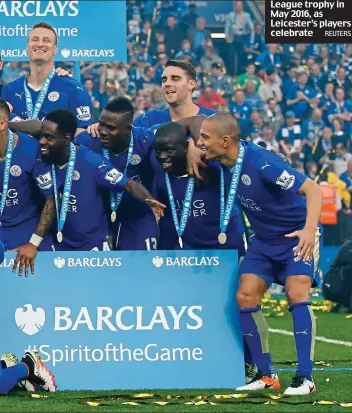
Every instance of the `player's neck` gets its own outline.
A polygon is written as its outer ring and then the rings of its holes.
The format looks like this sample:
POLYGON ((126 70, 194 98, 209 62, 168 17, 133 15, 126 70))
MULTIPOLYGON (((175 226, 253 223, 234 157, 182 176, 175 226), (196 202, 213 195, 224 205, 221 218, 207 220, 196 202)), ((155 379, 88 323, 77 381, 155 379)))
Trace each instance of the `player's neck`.
POLYGON ((169 106, 170 118, 171 116, 172 121, 177 121, 181 119, 186 117, 197 116, 199 112, 199 106, 198 106, 191 101, 188 101, 176 106, 169 106))
MULTIPOLYGON (((7 129, 3 131, 0 131, 0 159, 4 159, 6 155, 6 152, 8 144, 8 129, 7 129)), ((18 140, 18 136, 15 132, 14 134, 14 147, 16 147, 18 140)))
POLYGON ((188 174, 187 167, 187 161, 185 158, 184 162, 180 163, 178 162, 175 168, 172 172, 172 175, 176 177, 183 177, 183 176, 188 174))
POLYGON ((30 72, 27 79, 28 83, 32 86, 36 88, 37 88, 41 87, 45 80, 48 75, 54 66, 54 64, 51 60, 51 62, 47 62, 43 65, 39 65, 33 62, 30 62, 30 72))
POLYGON ((131 136, 130 138, 130 135, 122 139, 118 142, 116 144, 112 149, 111 147, 111 151, 116 155, 120 154, 124 152, 129 148, 131 136))
POLYGON ((226 155, 223 156, 221 160, 221 164, 227 167, 231 167, 235 165, 236 162, 238 157, 239 149, 237 146, 231 146, 226 154, 226 155))
POLYGON ((69 145, 65 147, 64 147, 62 151, 57 156, 55 160, 54 158, 54 163, 59 166, 64 166, 67 164, 68 164, 70 156, 70 145, 69 145))

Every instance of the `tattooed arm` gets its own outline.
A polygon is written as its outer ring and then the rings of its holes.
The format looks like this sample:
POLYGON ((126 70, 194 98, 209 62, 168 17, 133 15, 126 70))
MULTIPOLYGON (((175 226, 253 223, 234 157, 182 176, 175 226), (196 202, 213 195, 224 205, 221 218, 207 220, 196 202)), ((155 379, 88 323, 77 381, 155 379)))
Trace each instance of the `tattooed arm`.
POLYGON ((41 214, 40 219, 38 224, 28 243, 14 250, 18 252, 16 259, 13 266, 13 273, 17 270, 18 263, 19 265, 19 275, 21 276, 23 271, 23 267, 25 267, 25 275, 28 276, 30 266, 32 274, 34 274, 34 261, 37 254, 38 248, 40 244, 48 232, 50 228, 56 213, 55 206, 54 195, 49 195, 46 197, 46 201, 41 214))
POLYGON ((166 206, 153 198, 153 197, 150 193, 145 186, 133 180, 128 180, 124 188, 125 190, 129 192, 131 196, 132 196, 138 200, 147 204, 150 206, 156 216, 160 217, 164 216, 164 211, 163 211, 166 206))

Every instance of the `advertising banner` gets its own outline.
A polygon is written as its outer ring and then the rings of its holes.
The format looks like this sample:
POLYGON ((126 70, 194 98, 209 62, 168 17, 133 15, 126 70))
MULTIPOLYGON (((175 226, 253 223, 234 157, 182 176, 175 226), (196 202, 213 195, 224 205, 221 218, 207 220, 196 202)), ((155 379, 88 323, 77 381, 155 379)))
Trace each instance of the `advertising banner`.
POLYGON ((28 57, 26 51, 27 35, 33 24, 43 21, 50 24, 55 28, 58 35, 58 51, 55 57, 56 61, 127 61, 126 30, 126 1, 122 0, 116 1, 81 1, 0 1, 0 50, 3 61, 27 61, 28 57))
POLYGON ((36 349, 56 377, 59 390, 86 389, 106 390, 117 389, 233 388, 244 383, 244 367, 242 341, 235 299, 238 279, 237 270, 237 251, 218 251, 151 251, 121 252, 53 253, 39 253, 36 262, 36 274, 26 278, 13 273, 12 266, 15 254, 8 253, 0 271, 2 287, 0 328, 2 332, 0 352, 14 352, 20 359, 25 349, 36 349))

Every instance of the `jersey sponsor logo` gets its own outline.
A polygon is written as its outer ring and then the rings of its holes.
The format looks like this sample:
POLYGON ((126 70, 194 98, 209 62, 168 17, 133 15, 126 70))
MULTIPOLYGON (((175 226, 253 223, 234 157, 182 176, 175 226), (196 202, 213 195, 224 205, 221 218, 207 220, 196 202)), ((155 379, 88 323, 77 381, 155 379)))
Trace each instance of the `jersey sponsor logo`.
POLYGON ((59 92, 54 91, 50 93, 49 92, 48 99, 49 101, 54 102, 58 101, 60 97, 60 96, 59 92))
POLYGON ((39 175, 36 179, 40 189, 47 189, 51 188, 53 183, 52 180, 51 172, 50 171, 42 175, 39 175))
POLYGON ((116 169, 114 168, 110 170, 105 174, 105 179, 114 185, 121 181, 123 177, 123 174, 116 169))
POLYGON ((137 165, 141 163, 141 157, 137 154, 133 154, 132 158, 130 162, 130 164, 135 165, 137 165))
POLYGON ((244 174, 245 175, 242 175, 241 179, 244 185, 249 186, 251 185, 251 179, 248 175, 244 174))
POLYGON ((82 121, 87 121, 91 119, 90 107, 88 106, 81 106, 77 108, 76 107, 77 113, 77 118, 82 121))
POLYGON ((281 175, 277 178, 276 183, 278 185, 283 189, 286 190, 288 190, 293 187, 293 186, 295 182, 295 176, 290 174, 287 170, 284 170, 281 175))
POLYGON ((74 170, 73 176, 73 180, 78 181, 80 178, 80 173, 78 171, 74 170))
POLYGON ((21 175, 22 171, 20 167, 21 166, 15 165, 13 165, 10 169, 10 174, 15 177, 19 177, 21 175))
MULTIPOLYGON (((14 206, 19 205, 19 199, 18 197, 19 195, 16 189, 10 188, 9 188, 7 193, 7 197, 5 203, 5 207, 10 207, 14 206)), ((0 196, 2 196, 2 192, 0 192, 0 196)))

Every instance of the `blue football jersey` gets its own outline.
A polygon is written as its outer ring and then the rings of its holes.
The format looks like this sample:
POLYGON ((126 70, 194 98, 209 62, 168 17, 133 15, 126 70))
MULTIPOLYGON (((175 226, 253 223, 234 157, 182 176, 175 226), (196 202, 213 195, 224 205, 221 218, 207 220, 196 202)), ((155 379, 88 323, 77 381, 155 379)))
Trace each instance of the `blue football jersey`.
MULTIPOLYGON (((45 99, 39 114, 39 119, 42 120, 47 113, 55 109, 66 109, 70 111, 77 117, 78 127, 88 127, 92 122, 92 104, 91 99, 85 87, 78 81, 67 76, 61 77, 55 74, 51 82, 45 99)), ((17 117, 25 120, 28 118, 27 113, 26 101, 24 87, 25 75, 6 84, 2 90, 2 97, 13 106, 13 112, 10 119, 17 117)), ((33 106, 36 104, 40 91, 35 91, 27 85, 32 98, 33 106)))
MULTIPOLYGON (((44 197, 40 195, 35 182, 37 159, 40 154, 39 144, 37 140, 19 132, 15 132, 18 134, 18 141, 16 146, 13 151, 10 171, 9 184, 5 205, 1 219, 1 225, 2 239, 6 250, 12 249, 27 244, 31 236, 39 222, 41 211, 44 204, 44 197)), ((0 181, 1 195, 3 190, 3 181, 4 177, 5 159, 0 161, 0 181)))
MULTIPOLYGON (((192 205, 187 225, 182 236, 185 249, 237 249, 240 255, 244 256, 244 223, 239 209, 235 204, 227 230, 227 242, 223 245, 219 244, 218 237, 220 230, 220 171, 215 169, 209 169, 208 183, 199 185, 195 184, 192 201, 192 205)), ((153 195, 167 206, 164 212, 165 216, 159 221, 160 233, 159 249, 167 250, 178 249, 179 247, 178 237, 173 220, 166 184, 165 175, 164 171, 160 168, 156 173, 153 191, 153 195)), ((169 177, 179 221, 181 216, 186 189, 188 181, 188 176, 176 177, 169 175, 169 177)))
MULTIPOLYGON (((63 228, 63 243, 55 243, 55 249, 63 251, 68 250, 75 250, 86 251, 91 250, 106 240, 108 233, 108 229, 109 223, 104 204, 106 194, 110 191, 115 192, 121 192, 128 180, 125 176, 110 164, 106 159, 81 145, 77 151, 76 161, 66 221, 63 228)), ((39 188, 46 193, 53 193, 53 187, 51 165, 42 162, 36 177, 39 188)), ((66 173, 66 167, 60 167, 56 166, 57 187, 61 196, 63 190, 66 173)), ((56 222, 54 228, 58 228, 56 222)))
MULTIPOLYGON (((150 192, 152 188, 154 176, 154 172, 150 157, 153 148, 154 132, 148 129, 137 127, 133 127, 132 131, 133 135, 134 146, 133 155, 129 165, 128 164, 126 175, 130 178, 144 185, 150 192)), ((118 211, 118 221, 131 220, 147 214, 153 214, 151 208, 147 205, 137 200, 128 193, 124 192, 118 211)), ((83 132, 76 137, 76 143, 86 146, 95 152, 103 156, 103 148, 99 139, 94 138, 86 132, 83 132)), ((122 153, 116 155, 110 151, 110 163, 118 170, 123 172, 126 166, 128 154, 128 149, 122 153)))
MULTIPOLYGON (((168 107, 167 109, 161 110, 152 110, 148 111, 137 118, 133 121, 134 126, 138 126, 146 128, 151 128, 155 125, 168 123, 172 121, 168 107)), ((216 111, 206 108, 202 106, 199 106, 199 111, 198 115, 204 115, 209 116, 217 112, 216 111)))
MULTIPOLYGON (((236 200, 245 213, 257 238, 262 240, 282 242, 284 235, 303 228, 306 221, 306 200, 304 196, 297 193, 307 178, 284 162, 279 156, 272 152, 266 150, 251 142, 243 142, 246 149, 240 178, 236 195, 236 200)), ((232 169, 225 169, 225 186, 228 191, 232 176, 232 169)), ((210 162, 210 164, 219 167, 220 163, 210 162)))

